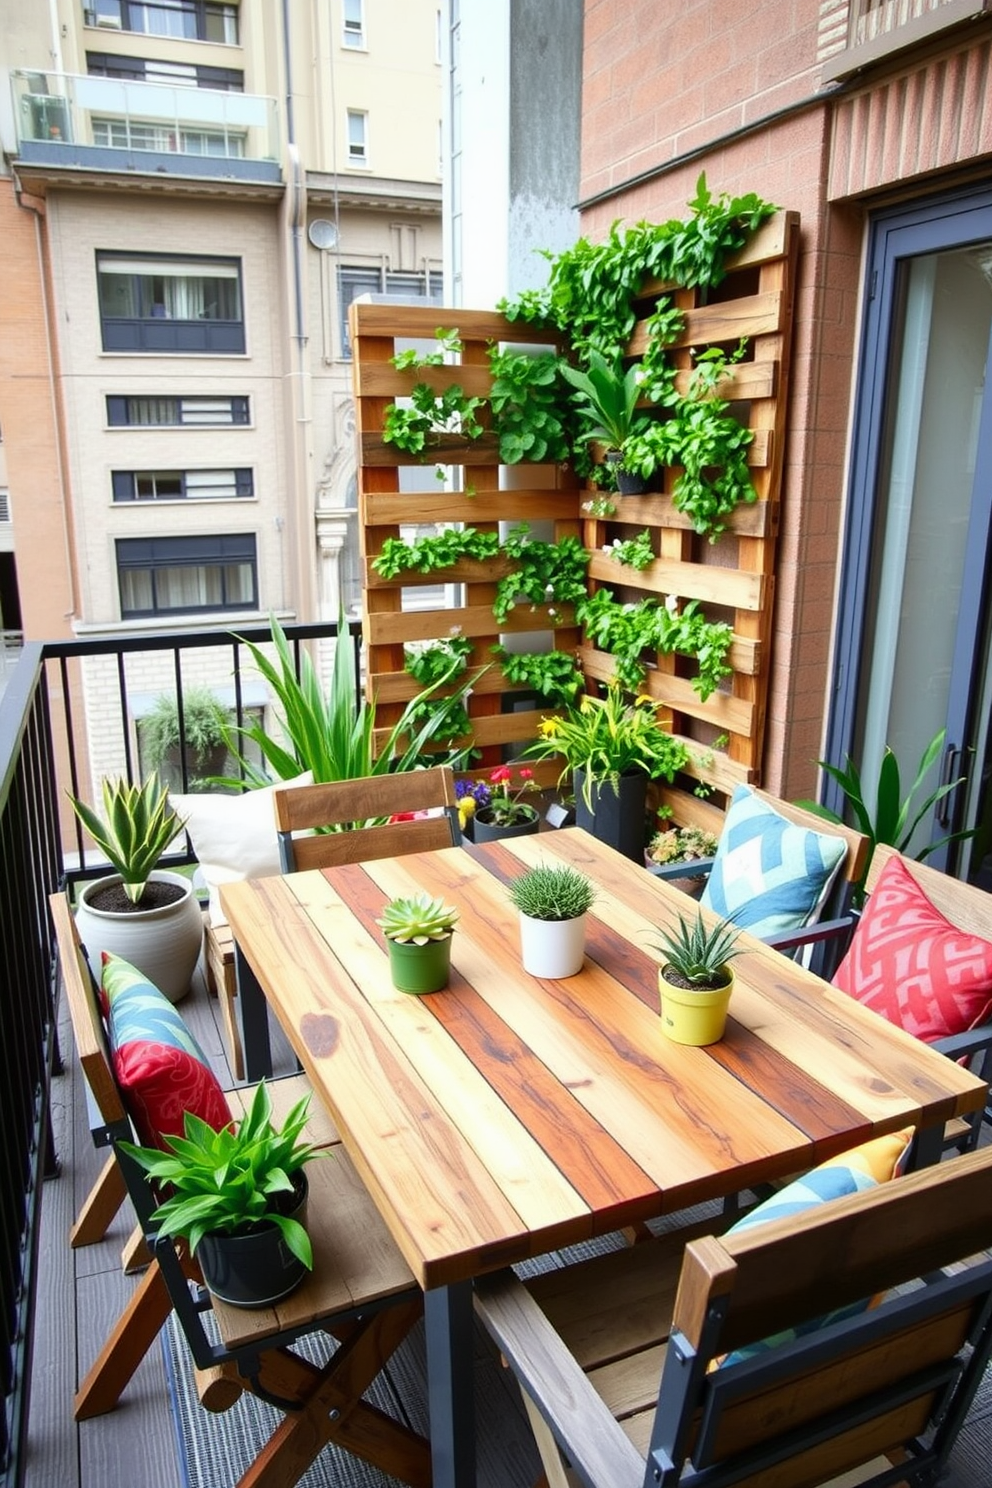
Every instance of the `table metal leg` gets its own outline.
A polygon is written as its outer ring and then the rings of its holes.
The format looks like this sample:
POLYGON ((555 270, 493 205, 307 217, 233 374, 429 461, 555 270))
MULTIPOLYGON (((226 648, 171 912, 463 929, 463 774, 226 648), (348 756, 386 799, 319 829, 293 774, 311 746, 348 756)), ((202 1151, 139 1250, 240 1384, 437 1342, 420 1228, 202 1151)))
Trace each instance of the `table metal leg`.
POLYGON ((272 1074, 272 1061, 267 1003, 264 994, 252 968, 237 943, 235 943, 235 968, 238 992, 237 1003, 240 1018, 245 1072, 247 1081, 257 1081, 272 1074))
POLYGON ((473 1488, 476 1483, 474 1385, 474 1342, 472 1288, 471 1282, 461 1282, 448 1287, 429 1290, 425 1293, 425 1321, 432 1466, 434 1488, 473 1488))
POLYGON ((931 1166, 941 1160, 943 1144, 944 1129, 942 1125, 932 1125, 922 1128, 918 1128, 913 1142, 906 1171, 913 1171, 931 1166))

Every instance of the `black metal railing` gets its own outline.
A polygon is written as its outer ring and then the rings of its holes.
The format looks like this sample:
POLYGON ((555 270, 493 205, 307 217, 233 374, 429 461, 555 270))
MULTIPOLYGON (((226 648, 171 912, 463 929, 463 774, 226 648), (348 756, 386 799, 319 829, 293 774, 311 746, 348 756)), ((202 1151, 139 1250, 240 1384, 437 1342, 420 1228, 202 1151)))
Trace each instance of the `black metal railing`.
MULTIPOLYGON (((144 666, 146 675, 168 677, 178 708, 181 784, 187 787, 183 725, 183 696, 210 671, 201 653, 220 653, 232 691, 235 721, 244 722, 247 652, 228 630, 25 645, 0 700, 0 1329, 0 1380, 4 1404, 0 1433, 0 1488, 15 1488, 22 1482, 27 1429, 42 1177, 56 1169, 48 1121, 49 1084, 58 1060, 56 1032, 57 992, 47 897, 67 882, 105 872, 106 864, 84 843, 65 793, 91 799, 91 755, 94 748, 113 751, 129 780, 139 776, 133 696, 137 689, 131 666, 144 666), (192 658, 197 664, 193 677, 186 665, 192 658)), ((285 628, 298 662, 305 641, 334 640, 336 625, 299 625, 285 628)), ((270 638, 269 628, 246 628, 238 635, 262 643, 270 638)), ((349 630, 358 661, 359 629, 353 622, 349 630)))

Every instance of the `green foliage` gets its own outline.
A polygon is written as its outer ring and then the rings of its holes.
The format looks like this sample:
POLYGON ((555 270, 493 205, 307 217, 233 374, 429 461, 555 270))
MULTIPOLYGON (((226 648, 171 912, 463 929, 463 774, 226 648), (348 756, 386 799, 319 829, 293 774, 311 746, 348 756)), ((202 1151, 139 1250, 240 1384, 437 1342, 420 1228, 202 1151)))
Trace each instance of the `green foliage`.
POLYGON ((586 596, 586 573, 590 555, 577 538, 569 535, 553 543, 531 539, 528 524, 520 523, 509 532, 502 546, 502 552, 513 565, 512 571, 498 580, 493 607, 494 618, 500 623, 506 620, 520 598, 536 605, 554 602, 558 604, 576 603, 586 596))
POLYGON ((633 538, 623 539, 615 538, 611 544, 604 545, 603 552, 609 557, 622 566, 629 566, 638 571, 644 571, 656 558, 652 545, 650 529, 644 529, 633 538))
POLYGON ((534 653, 510 652, 496 643, 492 648, 499 659, 504 676, 514 686, 524 687, 540 694, 551 707, 565 706, 573 702, 581 689, 583 678, 572 653, 556 650, 534 653))
POLYGON ((85 828, 121 878, 128 898, 136 905, 140 902, 149 876, 168 846, 185 823, 169 806, 167 790, 160 784, 157 774, 153 772, 141 785, 132 785, 123 779, 103 781, 102 790, 105 818, 101 819, 83 800, 68 795, 74 810, 85 828))
POLYGON ((703 988, 717 987, 725 984, 729 978, 727 963, 742 952, 735 945, 741 931, 728 920, 720 920, 708 929, 700 909, 694 922, 680 916, 677 931, 658 930, 659 940, 654 947, 664 955, 667 964, 692 986, 703 988))
POLYGON ((454 635, 449 637, 420 643, 408 643, 405 647, 404 668, 423 688, 451 680, 465 671, 473 648, 471 638, 460 635, 454 635))
MULTIPOLYGON (((886 844, 905 854, 917 829, 933 808, 965 782, 965 775, 939 786, 919 802, 918 798, 926 777, 941 756, 945 745, 946 729, 941 729, 932 738, 922 754, 914 781, 904 797, 899 763, 891 749, 885 746, 874 791, 874 810, 869 804, 859 770, 848 755, 843 769, 821 759, 818 764, 840 787, 850 808, 856 826, 869 840, 869 851, 863 876, 855 888, 856 903, 863 900, 865 879, 876 844, 886 844)), ((915 856, 920 862, 947 843, 966 839, 974 835, 973 829, 949 834, 923 847, 915 856)), ((839 824, 842 818, 815 801, 802 801, 798 804, 828 820, 839 824)))
POLYGON ((615 781, 628 770, 640 769, 652 777, 670 781, 690 761, 687 749, 661 726, 654 702, 646 696, 629 701, 617 681, 609 684, 604 698, 587 693, 562 716, 542 719, 539 739, 526 750, 529 756, 541 758, 562 756, 565 762, 559 784, 576 768, 585 770, 586 804, 592 809, 592 785, 615 781))
POLYGON ((627 345, 636 321, 635 302, 647 280, 657 279, 686 287, 718 284, 723 277, 725 258, 743 246, 749 236, 777 209, 752 193, 741 197, 712 196, 701 174, 687 220, 674 219, 662 224, 638 223, 625 228, 615 223, 604 243, 593 245, 585 237, 559 255, 544 253, 552 264, 546 288, 527 292, 498 306, 509 320, 521 319, 540 326, 551 326, 568 335, 574 348, 583 356, 593 348, 612 359, 627 345))
POLYGON ((631 605, 618 602, 610 589, 602 587, 578 606, 576 616, 593 645, 612 654, 618 680, 632 692, 643 683, 646 667, 645 652, 677 653, 696 659, 697 673, 691 684, 704 702, 723 679, 733 671, 726 660, 733 638, 731 627, 724 622, 710 622, 699 612, 698 601, 690 601, 680 612, 649 597, 631 605))
POLYGON ((464 558, 487 561, 495 558, 500 553, 500 541, 497 533, 481 532, 471 527, 461 529, 450 527, 436 534, 420 537, 410 544, 398 538, 388 538, 384 540, 381 553, 372 561, 372 566, 384 579, 391 579, 406 571, 427 573, 453 566, 464 558))
POLYGON ((383 441, 409 453, 423 455, 428 449, 440 445, 440 435, 451 433, 473 440, 480 438, 484 430, 476 415, 485 402, 484 398, 467 396, 461 386, 454 383, 437 394, 428 384, 422 382, 414 385, 409 394, 412 407, 405 407, 391 403, 384 412, 383 441))
POLYGON ((575 390, 580 419, 586 426, 581 439, 605 443, 609 448, 622 452, 627 439, 637 428, 646 424, 646 416, 635 413, 640 394, 641 363, 634 363, 625 371, 619 359, 610 362, 594 348, 590 350, 588 371, 577 369, 562 361, 560 365, 562 375, 575 390))
POLYGON ((377 922, 387 939, 399 942, 423 945, 429 942, 443 939, 453 933, 459 916, 458 909, 445 904, 442 898, 432 898, 423 892, 413 896, 396 898, 388 902, 377 922))
POLYGON ((571 443, 567 422, 568 410, 557 357, 550 353, 532 355, 492 346, 488 349, 493 382, 489 399, 499 443, 500 459, 504 464, 515 464, 525 459, 534 462, 560 462, 568 459, 571 443))
POLYGON ((186 1238, 192 1252, 206 1233, 234 1234, 251 1225, 270 1222, 278 1227, 290 1251, 312 1270, 313 1260, 309 1238, 301 1225, 272 1208, 278 1195, 293 1192, 292 1176, 306 1163, 322 1154, 312 1145, 299 1141, 307 1119, 308 1095, 294 1105, 278 1131, 271 1122, 271 1102, 264 1080, 255 1091, 250 1108, 237 1125, 216 1132, 190 1111, 184 1117, 185 1136, 164 1138, 169 1151, 145 1148, 124 1141, 119 1146, 145 1170, 149 1180, 172 1189, 172 1196, 155 1210, 154 1219, 160 1234, 186 1238))
POLYGON ((747 343, 743 337, 733 354, 714 346, 699 355, 685 396, 676 400, 671 418, 658 428, 667 463, 684 467, 675 484, 672 497, 676 509, 691 519, 695 532, 709 535, 711 542, 725 529, 723 518, 732 513, 739 503, 757 500, 746 455, 754 435, 729 412, 729 401, 717 396, 715 389, 742 357, 747 343))
POLYGON ((448 357, 462 354, 463 346, 457 330, 437 328, 434 335, 439 347, 434 351, 425 353, 414 348, 408 349, 395 354, 390 360, 398 370, 418 370, 428 367, 444 365, 448 357))
MULTIPOLYGON (((444 729, 450 709, 460 706, 471 683, 466 682, 448 696, 437 695, 447 679, 441 678, 409 702, 377 755, 374 750, 376 703, 358 699, 354 652, 343 616, 339 623, 339 641, 335 649, 330 689, 326 698, 308 652, 301 651, 298 676, 292 650, 276 617, 269 617, 276 660, 272 661, 261 646, 236 636, 249 649, 257 669, 281 705, 281 724, 287 740, 285 747, 256 724, 232 730, 228 739, 250 785, 266 785, 269 778, 238 751, 239 736, 256 743, 272 777, 283 781, 310 769, 315 782, 330 782, 415 768, 444 729), (419 707, 430 696, 435 702, 420 726, 412 726, 419 707)), ((461 763, 466 751, 457 751, 449 761, 461 763)))
POLYGON ((568 865, 547 865, 541 864, 527 870, 508 884, 507 889, 512 903, 519 912, 531 918, 546 921, 562 921, 578 918, 589 910, 596 897, 595 887, 586 876, 568 865))

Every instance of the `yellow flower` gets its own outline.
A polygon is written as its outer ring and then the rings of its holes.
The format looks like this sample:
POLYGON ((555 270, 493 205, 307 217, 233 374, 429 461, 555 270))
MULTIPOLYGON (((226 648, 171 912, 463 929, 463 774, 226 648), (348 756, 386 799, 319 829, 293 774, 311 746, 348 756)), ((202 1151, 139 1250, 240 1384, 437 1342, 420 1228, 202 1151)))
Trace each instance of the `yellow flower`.
POLYGON ((476 802, 472 796, 463 796, 458 803, 459 824, 461 829, 464 830, 469 820, 474 816, 476 808, 476 802))
POLYGON ((539 728, 539 732, 543 738, 554 738, 558 735, 561 719, 552 717, 542 719, 539 728))

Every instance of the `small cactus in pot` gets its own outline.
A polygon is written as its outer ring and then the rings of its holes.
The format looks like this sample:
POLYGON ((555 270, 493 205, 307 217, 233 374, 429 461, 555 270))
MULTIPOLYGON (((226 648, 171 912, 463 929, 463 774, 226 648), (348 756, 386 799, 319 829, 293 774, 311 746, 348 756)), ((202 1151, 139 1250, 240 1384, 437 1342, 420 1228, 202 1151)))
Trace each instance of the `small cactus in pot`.
POLYGON ((412 896, 395 898, 387 903, 377 921, 387 941, 393 983, 397 990, 418 994, 441 990, 449 981, 451 940, 459 915, 458 909, 446 904, 443 899, 420 893, 412 896))

